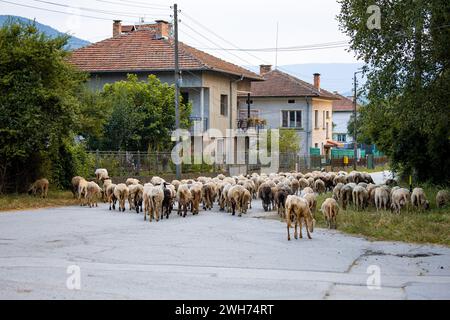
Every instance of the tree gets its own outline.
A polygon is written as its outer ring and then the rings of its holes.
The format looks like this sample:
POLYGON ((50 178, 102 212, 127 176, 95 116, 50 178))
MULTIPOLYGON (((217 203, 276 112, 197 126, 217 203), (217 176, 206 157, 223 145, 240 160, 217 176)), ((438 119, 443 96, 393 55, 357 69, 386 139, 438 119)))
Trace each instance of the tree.
POLYGON ((443 0, 390 1, 386 0, 376 2, 381 10, 381 29, 368 28, 366 23, 370 15, 366 11, 373 1, 361 0, 340 0, 341 10, 338 18, 341 30, 351 38, 351 49, 356 53, 356 57, 364 61, 367 67, 365 71, 368 79, 365 86, 365 92, 369 101, 368 105, 361 109, 361 118, 358 122, 362 136, 376 144, 379 149, 389 156, 394 167, 405 174, 414 174, 418 181, 431 181, 437 183, 448 183, 450 179, 450 101, 449 46, 450 30, 450 2, 443 0))
MULTIPOLYGON (((136 75, 129 74, 127 80, 105 85, 101 95, 101 104, 111 106, 111 111, 104 127, 104 135, 100 144, 103 149, 114 150, 165 150, 172 150, 171 134, 175 127, 175 92, 174 87, 162 82, 154 75, 150 75, 146 81, 139 81, 136 75)), ((191 111, 191 104, 180 102, 180 124, 182 128, 188 128, 190 124, 189 118, 191 111)))
POLYGON ((38 177, 46 176, 59 185, 63 178, 54 168, 59 166, 60 155, 66 151, 65 146, 72 143, 73 134, 72 130, 79 111, 79 106, 76 96, 76 92, 81 84, 86 80, 86 75, 74 69, 66 60, 68 53, 63 49, 69 37, 63 35, 52 39, 39 32, 34 25, 26 25, 18 23, 10 23, 0 28, 0 153, 0 192, 11 191, 23 191, 30 181, 38 177))

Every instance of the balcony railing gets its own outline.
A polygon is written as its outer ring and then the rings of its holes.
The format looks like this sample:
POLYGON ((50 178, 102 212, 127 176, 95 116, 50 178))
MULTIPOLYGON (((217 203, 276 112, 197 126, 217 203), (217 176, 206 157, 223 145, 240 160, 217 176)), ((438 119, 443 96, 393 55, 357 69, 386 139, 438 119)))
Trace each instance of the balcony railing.
POLYGON ((267 123, 268 122, 264 119, 258 118, 241 118, 237 120, 237 125, 238 129, 245 130, 252 128, 257 129, 263 129, 266 127, 267 123))

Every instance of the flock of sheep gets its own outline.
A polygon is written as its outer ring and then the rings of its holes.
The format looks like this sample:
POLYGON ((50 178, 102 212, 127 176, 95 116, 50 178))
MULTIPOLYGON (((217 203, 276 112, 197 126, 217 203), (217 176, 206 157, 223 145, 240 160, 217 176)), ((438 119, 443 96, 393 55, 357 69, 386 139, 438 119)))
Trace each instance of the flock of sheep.
MULTIPOLYGON (((415 188, 412 193, 407 189, 396 186, 396 180, 388 179, 385 184, 376 185, 368 173, 355 171, 351 172, 326 172, 316 171, 304 174, 300 173, 256 174, 227 177, 221 174, 214 178, 200 177, 196 179, 174 180, 170 183, 159 177, 153 177, 149 183, 142 184, 138 179, 128 178, 125 183, 114 184, 109 177, 106 169, 96 169, 96 182, 87 180, 78 176, 72 179, 73 193, 79 200, 81 205, 96 206, 99 198, 108 203, 110 210, 115 210, 117 204, 119 211, 125 212, 126 201, 129 205, 129 209, 144 213, 144 221, 148 217, 150 221, 168 218, 177 202, 179 216, 186 217, 188 210, 194 215, 198 214, 201 206, 206 210, 211 210, 216 201, 220 210, 243 216, 252 205, 252 200, 259 198, 265 211, 275 210, 286 220, 287 226, 288 240, 290 240, 290 229, 294 223, 295 232, 293 236, 297 239, 297 230, 299 226, 299 235, 302 239, 302 222, 304 222, 308 238, 311 238, 315 223, 314 215, 316 211, 318 195, 327 192, 332 192, 332 197, 325 199, 320 208, 326 221, 328 228, 337 228, 336 218, 340 208, 345 210, 351 205, 358 211, 373 206, 377 211, 381 209, 399 213, 405 207, 409 211, 411 207, 417 210, 425 210, 429 208, 429 203, 423 189, 415 188), (96 183, 102 183, 101 187, 96 183)), ((450 192, 441 189, 436 196, 437 208, 450 203, 450 192)), ((35 193, 40 188, 48 189, 48 181, 41 179, 34 183, 30 190, 35 193)))

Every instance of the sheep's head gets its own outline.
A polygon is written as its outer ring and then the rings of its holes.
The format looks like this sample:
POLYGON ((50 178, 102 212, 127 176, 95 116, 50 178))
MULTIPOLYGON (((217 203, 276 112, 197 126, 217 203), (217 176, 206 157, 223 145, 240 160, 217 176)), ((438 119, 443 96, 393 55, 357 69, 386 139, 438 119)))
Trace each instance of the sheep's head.
POLYGON ((425 205, 423 205, 425 210, 429 210, 430 209, 430 205, 428 200, 426 200, 424 204, 425 205))

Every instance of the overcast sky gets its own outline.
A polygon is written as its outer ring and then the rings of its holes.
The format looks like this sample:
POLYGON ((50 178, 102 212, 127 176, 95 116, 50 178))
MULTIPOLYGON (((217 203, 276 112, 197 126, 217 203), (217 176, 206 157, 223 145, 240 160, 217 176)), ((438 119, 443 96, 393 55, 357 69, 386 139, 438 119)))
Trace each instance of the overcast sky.
MULTIPOLYGON (((339 4, 334 0, 228 0, 224 1, 214 0, 177 0, 181 13, 180 40, 200 48, 233 48, 233 46, 207 31, 189 18, 193 18, 221 37, 240 48, 272 48, 276 46, 276 35, 277 21, 279 24, 279 47, 301 46, 349 40, 339 31, 336 16, 339 12, 339 4)), ((121 19, 126 23, 138 23, 140 15, 148 22, 158 19, 170 20, 172 1, 150 0, 3 0, 20 4, 64 12, 62 13, 52 12, 5 3, 0 0, 0 13, 21 16, 36 20, 64 32, 68 32, 80 38, 93 42, 112 37, 112 19, 121 19), (84 15, 98 18, 81 17, 77 15, 84 15), (60 6, 50 4, 50 2, 60 4, 60 6), (64 7, 65 5, 79 9, 64 7), (84 10, 92 9, 97 11, 84 10)), ((356 62, 354 55, 341 48, 289 52, 280 52, 278 56, 278 65, 304 63, 356 62)), ((275 53, 255 52, 250 53, 205 50, 218 56, 241 65, 258 65, 262 63, 275 64, 275 53)))

